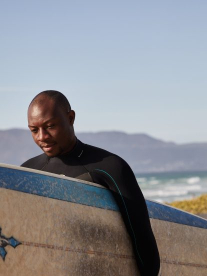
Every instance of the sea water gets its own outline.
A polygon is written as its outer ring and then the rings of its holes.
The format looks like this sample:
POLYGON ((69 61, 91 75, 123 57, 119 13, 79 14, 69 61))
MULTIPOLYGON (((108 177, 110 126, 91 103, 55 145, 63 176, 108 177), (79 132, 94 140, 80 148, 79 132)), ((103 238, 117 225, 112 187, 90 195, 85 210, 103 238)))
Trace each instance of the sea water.
POLYGON ((188 199, 191 199, 204 193, 207 193, 207 172, 174 172, 170 173, 162 173, 140 174, 135 174, 140 187, 146 199, 149 199, 164 203, 167 202, 169 203, 173 201, 188 199))

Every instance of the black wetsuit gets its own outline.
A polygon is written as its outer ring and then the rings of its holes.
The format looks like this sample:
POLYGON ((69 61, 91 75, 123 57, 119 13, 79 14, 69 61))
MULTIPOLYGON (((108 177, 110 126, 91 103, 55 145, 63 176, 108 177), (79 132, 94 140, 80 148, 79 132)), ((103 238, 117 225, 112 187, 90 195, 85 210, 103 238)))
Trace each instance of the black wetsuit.
POLYGON ((145 201, 132 170, 126 162, 118 156, 99 148, 84 144, 78 140, 77 141, 76 145, 72 151, 67 154, 49 158, 46 154, 42 154, 29 160, 22 164, 23 167, 31 168, 63 175, 96 183, 103 185, 111 190, 120 209, 127 228, 132 240, 135 254, 139 269, 142 275, 157 276, 159 271, 160 261, 157 246, 152 232, 145 201))

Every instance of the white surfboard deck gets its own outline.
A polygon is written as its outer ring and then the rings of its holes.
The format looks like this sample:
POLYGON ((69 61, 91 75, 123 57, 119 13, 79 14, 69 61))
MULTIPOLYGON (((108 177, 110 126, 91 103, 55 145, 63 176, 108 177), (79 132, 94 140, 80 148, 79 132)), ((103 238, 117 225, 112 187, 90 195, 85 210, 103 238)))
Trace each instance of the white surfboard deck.
MULTIPOLYGON (((117 206, 110 192, 106 189, 98 185, 84 181, 49 173, 4 164, 0 164, 0 276, 58 276, 101 276, 105 275, 118 276, 129 276, 140 275, 134 258, 130 239, 127 233, 117 206)), ((176 275, 207 275, 207 221, 201 218, 162 204, 146 200, 152 226, 156 239, 161 258, 161 275, 167 276, 176 275)))

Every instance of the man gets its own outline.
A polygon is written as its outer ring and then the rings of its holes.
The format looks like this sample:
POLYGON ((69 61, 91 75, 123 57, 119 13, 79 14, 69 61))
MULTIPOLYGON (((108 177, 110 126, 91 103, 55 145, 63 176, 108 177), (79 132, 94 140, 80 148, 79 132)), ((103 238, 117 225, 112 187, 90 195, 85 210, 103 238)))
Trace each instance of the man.
POLYGON ((75 113, 71 108, 67 98, 61 93, 57 91, 49 90, 40 93, 33 99, 28 108, 28 125, 36 144, 42 149, 44 153, 25 162, 22 166, 26 167, 68 176, 100 184, 107 187, 111 190, 120 209, 128 231, 131 237, 137 262, 139 269, 143 275, 156 276, 158 274, 160 263, 158 250, 151 228, 146 205, 144 198, 140 190, 135 177, 129 165, 121 158, 107 151, 88 145, 84 144, 76 138, 73 127, 75 118, 75 113))

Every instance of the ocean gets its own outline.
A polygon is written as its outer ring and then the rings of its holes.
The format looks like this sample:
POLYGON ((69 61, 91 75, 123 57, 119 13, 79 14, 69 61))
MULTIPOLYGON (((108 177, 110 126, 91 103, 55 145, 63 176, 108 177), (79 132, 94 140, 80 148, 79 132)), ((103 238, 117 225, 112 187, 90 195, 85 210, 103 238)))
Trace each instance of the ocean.
POLYGON ((168 203, 179 200, 191 199, 200 195, 207 192, 207 172, 172 172, 170 173, 160 173, 140 174, 136 174, 136 178, 143 193, 145 198, 164 203, 166 202, 168 203))

